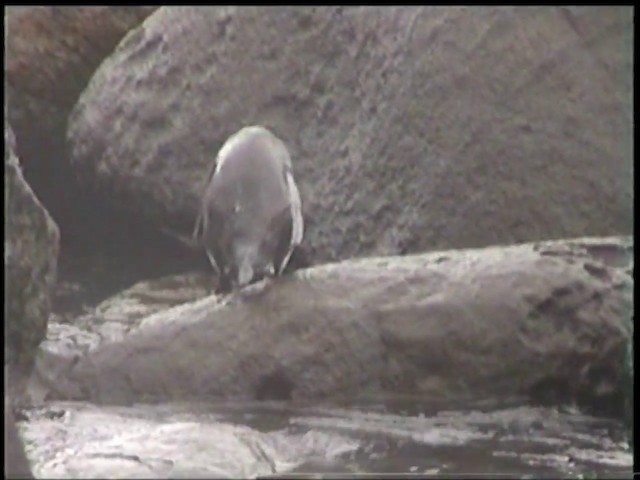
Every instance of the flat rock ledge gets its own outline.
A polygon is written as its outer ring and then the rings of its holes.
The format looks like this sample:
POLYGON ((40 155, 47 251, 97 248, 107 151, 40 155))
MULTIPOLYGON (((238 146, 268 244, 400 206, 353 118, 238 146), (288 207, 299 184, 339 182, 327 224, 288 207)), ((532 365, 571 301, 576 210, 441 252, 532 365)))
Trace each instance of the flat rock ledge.
POLYGON ((631 236, 564 240, 396 257, 355 259, 316 267, 252 286, 222 299, 213 295, 154 313, 144 318, 121 340, 104 342, 58 371, 46 398, 123 405, 139 402, 196 401, 218 398, 345 401, 392 394, 451 404, 458 401, 485 399, 499 403, 518 397, 541 402, 575 402, 591 406, 609 405, 613 413, 623 405, 625 353, 632 338, 633 245, 631 236))

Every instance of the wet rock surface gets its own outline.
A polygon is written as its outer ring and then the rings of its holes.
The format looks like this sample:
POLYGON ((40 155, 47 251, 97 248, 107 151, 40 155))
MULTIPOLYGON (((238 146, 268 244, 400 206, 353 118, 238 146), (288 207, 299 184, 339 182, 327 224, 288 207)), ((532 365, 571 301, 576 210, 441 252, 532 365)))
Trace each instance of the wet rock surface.
POLYGON ((211 273, 201 273, 197 272, 178 275, 171 275, 137 283, 100 303, 94 308, 80 315, 73 318, 73 325, 91 332, 98 333, 105 340, 117 341, 123 338, 130 331, 136 328, 144 318, 158 312, 165 311, 172 307, 201 299, 212 294, 214 284, 211 273))
POLYGON ((98 407, 82 403, 60 402, 26 412, 30 420, 21 425, 36 476, 47 478, 243 478, 268 477, 275 474, 330 474, 387 473, 441 474, 509 474, 514 476, 537 475, 631 477, 632 457, 625 442, 611 440, 611 432, 620 428, 615 422, 549 408, 524 407, 487 411, 474 408, 435 411, 430 413, 414 412, 421 406, 412 402, 413 413, 403 412, 401 402, 351 405, 348 409, 327 405, 306 406, 279 402, 142 405, 127 407, 98 407))
POLYGON ((535 8, 341 7, 261 8, 161 7, 124 40, 96 72, 70 117, 68 135, 73 170, 119 214, 128 214, 177 234, 190 234, 206 175, 224 139, 246 124, 264 124, 285 141, 291 153, 307 225, 304 246, 312 263, 363 256, 398 254, 590 235, 630 234, 632 225, 632 8, 535 8))
POLYGON ((623 405, 624 361, 631 335, 632 281, 622 260, 631 261, 632 244, 628 238, 574 240, 410 256, 355 260, 304 270, 272 282, 257 284, 227 297, 209 296, 140 318, 133 314, 127 336, 89 346, 71 367, 56 374, 48 387, 50 398, 87 399, 100 403, 127 404, 140 401, 201 400, 206 398, 237 397, 260 399, 307 399, 364 397, 382 392, 423 396, 433 401, 472 398, 503 398, 526 395, 540 402, 552 404, 573 400, 589 405, 607 405, 614 412, 623 405), (607 275, 592 275, 584 264, 592 264, 607 275), (605 250, 611 254, 598 260, 589 252, 605 250))
POLYGON ((17 428, 11 405, 9 405, 5 395, 4 426, 4 472, 5 478, 33 478, 29 462, 26 456, 25 449, 21 436, 17 428))

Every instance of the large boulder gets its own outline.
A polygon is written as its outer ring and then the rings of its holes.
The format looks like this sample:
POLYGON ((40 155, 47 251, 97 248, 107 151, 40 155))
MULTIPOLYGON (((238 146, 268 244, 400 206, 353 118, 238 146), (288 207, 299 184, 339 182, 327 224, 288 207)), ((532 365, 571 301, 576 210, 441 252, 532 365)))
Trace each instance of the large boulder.
POLYGON ((56 270, 60 236, 58 228, 23 177, 19 162, 14 153, 15 141, 11 128, 5 122, 5 230, 4 251, 6 284, 5 299, 5 364, 12 367, 10 371, 14 376, 9 389, 18 388, 14 393, 19 394, 21 382, 30 372, 33 366, 38 345, 45 338, 50 308, 50 295, 56 280, 56 270))
POLYGON ((589 235, 629 234, 632 230, 632 69, 633 7, 559 8, 468 7, 362 8, 326 7, 275 8, 163 7, 127 37, 97 71, 70 116, 68 135, 73 168, 110 206, 180 234, 190 233, 208 169, 224 139, 245 124, 265 124, 290 147, 307 222, 304 246, 314 262, 364 255, 401 253, 589 235))
MULTIPOLYGON (((66 117, 96 68, 130 29, 136 26, 158 7, 82 7, 72 8, 55 6, 47 7, 14 7, 5 9, 7 28, 5 33, 7 44, 6 83, 10 90, 9 117, 20 140, 31 140, 38 134, 65 133, 59 128, 66 124, 66 117)), ((29 144, 20 148, 28 149, 29 144)))
POLYGON ((18 139, 18 154, 22 160, 26 176, 30 184, 58 222, 67 220, 82 202, 78 202, 74 174, 68 169, 65 147, 65 137, 68 114, 96 68, 130 29, 136 26, 158 7, 62 7, 58 6, 22 7, 13 6, 5 8, 5 42, 6 48, 5 83, 8 99, 8 116, 18 139))
POLYGON ((17 7, 5 8, 6 27, 6 84, 11 100, 9 104, 9 117, 20 143, 20 154, 28 158, 28 163, 39 161, 38 169, 55 170, 56 166, 48 165, 42 155, 46 150, 34 152, 30 149, 63 140, 66 126, 67 115, 97 67, 130 29, 136 26, 158 7, 17 7))
POLYGON ((502 403, 517 396, 551 404, 575 400, 608 413, 619 414, 625 399, 625 354, 631 338, 633 278, 628 270, 633 248, 629 237, 573 240, 397 257, 362 259, 317 267, 248 288, 223 300, 213 296, 149 315, 122 340, 104 343, 73 363, 50 382, 50 398, 90 400, 101 403, 126 404, 130 402, 227 398, 284 399, 300 400, 374 398, 381 395, 405 395, 431 402, 450 402, 485 399, 502 403))

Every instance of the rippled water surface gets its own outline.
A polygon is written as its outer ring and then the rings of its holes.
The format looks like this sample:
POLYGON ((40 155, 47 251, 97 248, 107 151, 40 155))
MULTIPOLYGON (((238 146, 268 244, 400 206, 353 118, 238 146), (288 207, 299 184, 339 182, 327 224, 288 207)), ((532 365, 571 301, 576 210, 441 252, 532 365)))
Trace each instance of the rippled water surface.
POLYGON ((518 476, 536 476, 631 477, 632 454, 622 436, 622 427, 617 422, 583 415, 576 411, 525 407, 488 411, 472 409, 423 413, 410 409, 373 404, 349 409, 270 403, 139 405, 128 407, 99 407, 88 404, 65 402, 26 412, 28 420, 20 423, 36 475, 43 477, 139 477, 156 478, 179 477, 261 477, 277 474, 415 473, 420 474, 510 474, 518 476))

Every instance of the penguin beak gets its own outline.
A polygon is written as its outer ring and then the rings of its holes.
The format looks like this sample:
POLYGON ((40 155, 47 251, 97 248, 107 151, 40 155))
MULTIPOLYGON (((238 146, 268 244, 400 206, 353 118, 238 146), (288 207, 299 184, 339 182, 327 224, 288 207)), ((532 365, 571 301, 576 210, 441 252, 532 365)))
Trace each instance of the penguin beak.
POLYGON ((235 254, 236 260, 236 264, 238 267, 238 287, 242 287, 250 283, 254 276, 254 267, 257 255, 257 249, 250 245, 242 245, 237 248, 235 254))
POLYGON ((244 258, 239 265, 238 280, 239 287, 242 287, 248 284, 253 278, 254 274, 253 269, 249 260, 244 258))

